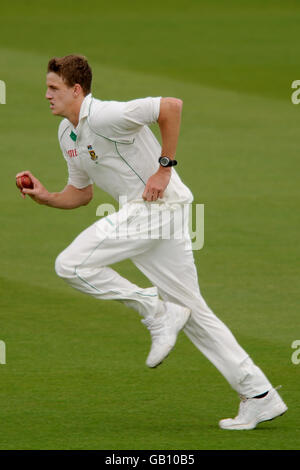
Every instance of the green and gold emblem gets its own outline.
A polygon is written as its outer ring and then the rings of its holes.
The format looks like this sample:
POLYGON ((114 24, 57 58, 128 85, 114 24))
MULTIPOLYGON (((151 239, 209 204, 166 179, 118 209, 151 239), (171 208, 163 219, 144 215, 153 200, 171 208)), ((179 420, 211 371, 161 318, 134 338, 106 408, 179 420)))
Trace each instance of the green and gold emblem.
POLYGON ((87 147, 92 160, 96 163, 98 163, 98 157, 93 149, 91 145, 88 145, 87 147))

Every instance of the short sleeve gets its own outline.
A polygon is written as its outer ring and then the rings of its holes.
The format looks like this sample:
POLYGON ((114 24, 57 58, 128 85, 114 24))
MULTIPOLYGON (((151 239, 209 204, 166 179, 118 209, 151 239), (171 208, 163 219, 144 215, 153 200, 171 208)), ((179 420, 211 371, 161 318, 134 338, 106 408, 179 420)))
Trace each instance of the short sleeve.
POLYGON ((147 126, 157 122, 158 118, 159 118, 161 97, 148 97, 146 98, 141 98, 125 102, 109 101, 96 103, 92 110, 89 122, 92 128, 95 132, 99 132, 113 139, 124 138, 131 138, 133 135, 141 130, 143 126, 147 126))
POLYGON ((82 189, 88 186, 93 183, 93 182, 85 171, 78 169, 74 164, 70 158, 70 161, 67 161, 68 171, 68 180, 67 184, 75 187, 79 189, 82 189))
POLYGON ((137 127, 146 125, 150 125, 157 122, 159 116, 160 108, 160 102, 161 98, 155 98, 147 97, 149 98, 138 99, 127 102, 124 105, 123 112, 120 118, 119 126, 131 129, 137 127))

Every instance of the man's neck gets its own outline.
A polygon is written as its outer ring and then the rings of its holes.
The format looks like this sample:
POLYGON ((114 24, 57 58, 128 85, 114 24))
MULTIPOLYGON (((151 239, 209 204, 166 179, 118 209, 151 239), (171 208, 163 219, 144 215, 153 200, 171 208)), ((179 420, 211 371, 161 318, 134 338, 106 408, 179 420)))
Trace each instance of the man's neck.
POLYGON ((74 103, 74 107, 68 114, 67 119, 72 123, 75 128, 78 126, 79 120, 80 111, 82 103, 85 97, 81 97, 83 98, 79 100, 74 103))

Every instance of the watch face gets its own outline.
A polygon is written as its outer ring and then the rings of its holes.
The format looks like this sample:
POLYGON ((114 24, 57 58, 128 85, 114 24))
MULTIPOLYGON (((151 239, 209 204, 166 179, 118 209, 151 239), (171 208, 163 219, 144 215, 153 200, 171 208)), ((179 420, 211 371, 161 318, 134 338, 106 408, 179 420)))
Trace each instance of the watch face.
POLYGON ((162 157, 160 160, 160 164, 163 166, 167 166, 169 162, 169 158, 167 157, 162 157))

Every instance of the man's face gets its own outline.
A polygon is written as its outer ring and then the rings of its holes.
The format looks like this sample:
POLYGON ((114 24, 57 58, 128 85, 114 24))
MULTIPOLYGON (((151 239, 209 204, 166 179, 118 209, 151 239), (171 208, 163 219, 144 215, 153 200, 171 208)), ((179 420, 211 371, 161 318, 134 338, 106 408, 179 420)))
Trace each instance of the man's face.
POLYGON ((46 86, 47 84, 47 89, 45 97, 49 100, 51 110, 53 115, 57 115, 65 117, 68 116, 74 105, 75 98, 74 95, 74 87, 68 87, 64 81, 63 81, 62 77, 53 72, 49 72, 47 75, 46 86))

